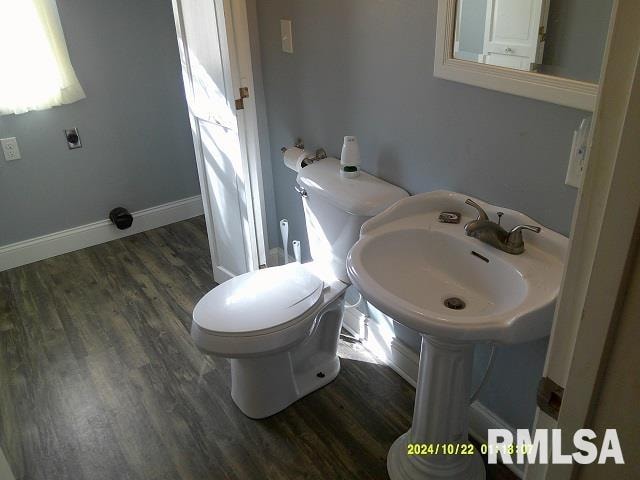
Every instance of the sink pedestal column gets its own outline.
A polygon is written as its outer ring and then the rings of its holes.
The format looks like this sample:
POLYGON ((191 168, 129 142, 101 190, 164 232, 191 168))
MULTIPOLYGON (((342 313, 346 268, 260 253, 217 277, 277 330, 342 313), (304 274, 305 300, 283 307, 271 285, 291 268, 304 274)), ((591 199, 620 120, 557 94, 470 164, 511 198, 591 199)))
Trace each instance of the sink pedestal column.
POLYGON ((485 480, 485 469, 481 456, 474 446, 472 455, 467 451, 462 454, 469 444, 468 435, 468 421, 474 344, 470 343, 459 343, 434 338, 423 334, 413 419, 410 430, 398 438, 391 447, 386 461, 391 480, 436 479, 485 480), (417 454, 409 455, 409 444, 414 444, 417 454), (423 449, 429 449, 430 454, 420 454, 423 449))

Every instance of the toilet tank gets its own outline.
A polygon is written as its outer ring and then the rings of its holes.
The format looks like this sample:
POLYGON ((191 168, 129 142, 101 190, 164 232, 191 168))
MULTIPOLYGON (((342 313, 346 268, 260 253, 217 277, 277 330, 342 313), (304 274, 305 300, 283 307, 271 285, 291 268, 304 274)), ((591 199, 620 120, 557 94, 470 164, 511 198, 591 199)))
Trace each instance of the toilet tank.
POLYGON ((346 271, 346 258, 349 251, 358 239, 362 224, 399 200, 409 195, 406 191, 363 171, 358 177, 351 179, 341 178, 339 160, 332 158, 325 158, 301 169, 296 180, 306 193, 302 195, 308 237, 311 254, 314 261, 321 262, 331 268, 336 277, 346 283, 350 283, 346 271))

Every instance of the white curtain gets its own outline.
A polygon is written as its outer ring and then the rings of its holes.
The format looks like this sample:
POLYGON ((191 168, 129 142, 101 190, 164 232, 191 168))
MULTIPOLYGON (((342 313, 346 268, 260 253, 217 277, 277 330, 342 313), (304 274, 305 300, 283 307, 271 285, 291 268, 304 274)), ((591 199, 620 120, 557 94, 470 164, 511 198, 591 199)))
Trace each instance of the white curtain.
POLYGON ((17 114, 75 102, 86 97, 77 78, 70 61, 55 0, 0 0, 0 115, 17 114))

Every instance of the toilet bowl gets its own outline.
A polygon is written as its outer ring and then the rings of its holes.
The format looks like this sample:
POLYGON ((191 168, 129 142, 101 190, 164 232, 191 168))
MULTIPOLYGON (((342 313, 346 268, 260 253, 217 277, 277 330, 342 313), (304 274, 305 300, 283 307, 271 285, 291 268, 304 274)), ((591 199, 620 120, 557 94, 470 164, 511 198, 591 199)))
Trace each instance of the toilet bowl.
POLYGON ((298 399, 332 381, 339 372, 337 348, 342 319, 343 298, 347 285, 339 280, 328 281, 318 274, 313 263, 305 264, 292 263, 285 266, 274 267, 241 275, 215 288, 202 298, 194 310, 191 334, 197 346, 206 353, 230 359, 232 376, 232 398, 244 414, 252 418, 264 418, 279 412, 298 399))
POLYGON ((303 168, 297 178, 303 203, 310 249, 314 261, 304 264, 296 263, 250 272, 236 277, 214 288, 199 301, 194 310, 191 335, 197 347, 207 354, 229 358, 231 367, 231 397, 243 413, 251 418, 265 418, 282 410, 297 400, 331 382, 338 374, 340 367, 337 349, 343 314, 344 294, 349 285, 346 270, 346 255, 358 238, 360 228, 364 222, 407 195, 405 191, 364 172, 355 179, 340 178, 338 159, 328 158, 303 168))

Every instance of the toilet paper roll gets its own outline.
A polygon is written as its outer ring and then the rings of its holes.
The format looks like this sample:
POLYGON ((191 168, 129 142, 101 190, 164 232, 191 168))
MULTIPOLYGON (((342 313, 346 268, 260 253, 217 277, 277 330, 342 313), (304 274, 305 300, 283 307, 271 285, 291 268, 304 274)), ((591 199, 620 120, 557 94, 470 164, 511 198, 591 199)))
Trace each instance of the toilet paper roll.
POLYGON ((312 157, 314 155, 310 152, 296 147, 289 147, 283 154, 285 166, 294 171, 299 172, 302 167, 302 163, 304 159, 312 157))

